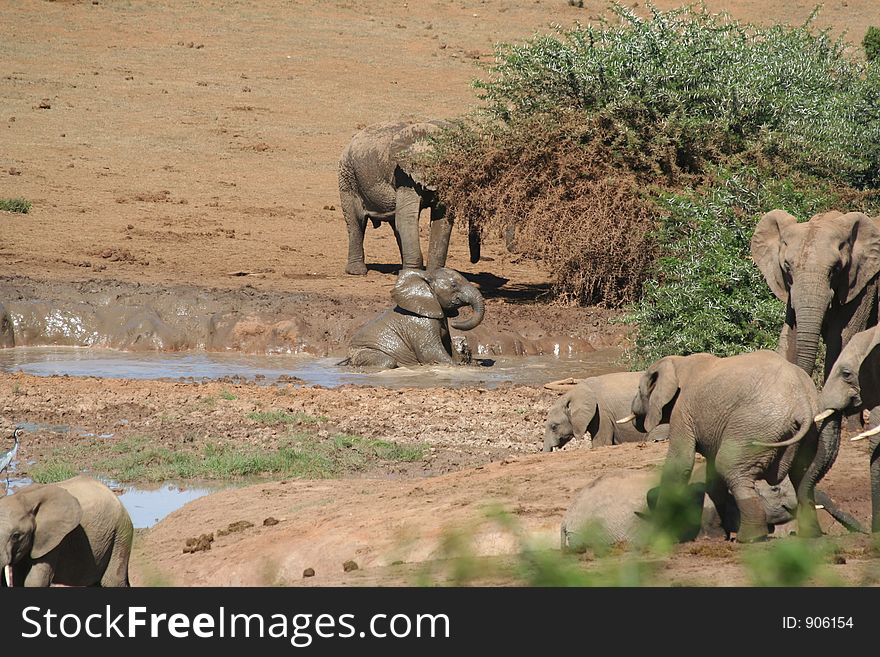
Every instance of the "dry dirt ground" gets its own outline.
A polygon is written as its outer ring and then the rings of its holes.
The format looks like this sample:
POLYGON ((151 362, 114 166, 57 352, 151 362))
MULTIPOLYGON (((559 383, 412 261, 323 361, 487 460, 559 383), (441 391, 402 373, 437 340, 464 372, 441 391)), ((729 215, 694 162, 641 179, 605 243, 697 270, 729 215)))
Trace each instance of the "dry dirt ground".
MULTIPOLYGON (((342 275, 347 243, 336 189, 336 159, 358 127, 381 120, 457 116, 477 104, 470 82, 490 58, 494 42, 522 39, 553 24, 596 19, 596 10, 569 7, 564 0, 430 0, 426 2, 319 0, 299 2, 0 2, 4 37, 0 42, 0 198, 23 197, 34 203, 29 215, 0 212, 0 300, 15 303, 79 304, 94 299, 200 299, 216 310, 255 316, 254 336, 293 315, 292 335, 305 335, 316 353, 334 353, 353 326, 386 301, 400 259, 389 228, 367 232, 368 276, 359 279, 342 275)), ((283 409, 327 418, 307 428, 318 441, 341 432, 430 447, 421 460, 403 464, 372 461, 343 479, 262 484, 203 498, 139 537, 134 582, 193 584, 299 582, 302 568, 315 567, 314 583, 407 583, 417 575, 411 561, 440 554, 434 548, 447 520, 474 520, 488 501, 497 499, 537 535, 552 535, 571 494, 593 473, 607 466, 646 467, 663 459, 664 445, 536 455, 541 421, 553 394, 523 386, 492 391, 268 388, 226 382, 206 385, 0 375, 0 411, 3 421, 69 425, 125 437, 146 436, 172 449, 196 449, 214 441, 272 448, 289 428, 248 419, 249 413, 283 409), (211 551, 182 555, 183 540, 244 518, 256 527, 218 539, 211 551), (393 559, 404 529, 416 538, 408 553, 393 559), (363 569, 343 574, 340 563, 356 559, 363 569), (269 515, 281 522, 263 528, 269 515)), ((448 263, 478 282, 490 301, 486 339, 573 339, 601 349, 621 335, 602 310, 548 307, 545 302, 548 276, 539 264, 507 252, 497 236, 487 236, 482 262, 470 265, 461 234, 455 233, 448 263)), ((680 548, 666 582, 744 582, 733 546, 680 548)), ((847 444, 825 487, 840 503, 865 521, 868 506, 866 455, 847 444)), ((826 2, 817 22, 859 44, 868 25, 880 23, 876 0, 826 2)), ((811 12, 814 0, 768 3, 763 0, 706 1, 706 6, 756 21, 801 23, 811 12)), ((23 446, 21 463, 45 459, 74 440, 81 456, 102 448, 86 438, 41 429, 23 446)), ((479 549, 484 554, 503 552, 510 538, 487 529, 479 549)), ((860 545, 840 568, 848 581, 859 582, 860 545)), ((260 337, 221 345, 247 351, 261 349, 260 337)), ((680 3, 656 0, 664 10, 680 3)))

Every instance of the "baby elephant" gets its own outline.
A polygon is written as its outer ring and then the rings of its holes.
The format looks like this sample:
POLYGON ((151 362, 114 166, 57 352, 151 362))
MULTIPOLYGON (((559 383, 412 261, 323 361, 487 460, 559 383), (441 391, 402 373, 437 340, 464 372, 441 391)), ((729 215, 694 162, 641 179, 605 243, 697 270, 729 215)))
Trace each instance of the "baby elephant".
POLYGON ((823 429, 821 436, 814 423, 817 406, 817 393, 811 379, 803 370, 772 351, 759 351, 725 358, 704 354, 666 357, 652 364, 641 377, 638 393, 631 405, 637 429, 650 431, 662 423, 669 423, 669 444, 657 506, 662 518, 672 508, 664 505, 675 500, 675 489, 687 485, 697 452, 707 459, 707 493, 724 519, 728 489, 735 499, 741 519, 737 540, 748 541, 764 538, 767 533, 766 513, 755 487, 757 479, 778 485, 787 475, 797 491, 799 536, 820 534, 815 507, 815 486, 834 461, 838 437, 823 429))
POLYGON ((663 425, 650 434, 640 431, 632 423, 616 424, 630 413, 631 403, 637 392, 642 372, 624 372, 591 377, 580 382, 556 401, 550 409, 545 424, 543 451, 548 452, 565 445, 573 438, 587 438, 593 447, 631 442, 640 442, 665 439, 667 427, 663 425))
POLYGON ((458 330, 471 330, 481 323, 485 312, 485 302, 477 287, 470 283, 458 272, 445 268, 438 268, 430 272, 415 270, 402 270, 391 296, 397 304, 358 329, 352 338, 348 358, 340 364, 389 368, 427 364, 458 364, 458 357, 454 355, 447 318, 457 316, 459 307, 470 306, 473 312, 471 318, 451 323, 458 330))
MULTIPOLYGON (((592 539, 608 544, 637 541, 649 527, 644 518, 649 511, 656 493, 657 473, 650 471, 634 471, 620 469, 603 473, 581 490, 564 517, 561 528, 561 549, 581 550, 585 547, 584 542, 592 529, 592 539)), ((693 540, 699 535, 725 537, 724 525, 738 523, 738 516, 722 520, 706 496, 702 473, 696 473, 688 488, 688 499, 692 502, 694 512, 689 519, 680 514, 683 524, 678 538, 683 541, 693 540)), ((757 491, 765 510, 769 531, 793 520, 796 507, 796 494, 790 483, 786 481, 775 487, 758 481, 757 491)), ((730 510, 735 513, 735 506, 730 510)))
POLYGON ((85 476, 79 476, 54 484, 34 484, 0 500, 0 564, 3 570, 3 586, 45 587, 51 585, 120 587, 129 586, 128 568, 133 536, 133 527, 129 515, 114 493, 99 481, 85 476))

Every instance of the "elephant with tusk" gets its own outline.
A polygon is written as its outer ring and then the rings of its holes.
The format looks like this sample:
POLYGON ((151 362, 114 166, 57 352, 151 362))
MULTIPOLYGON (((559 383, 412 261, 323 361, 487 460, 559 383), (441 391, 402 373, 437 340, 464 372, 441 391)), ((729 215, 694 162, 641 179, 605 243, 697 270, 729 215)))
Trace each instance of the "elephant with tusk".
POLYGON ((880 533, 880 325, 854 335, 842 351, 831 370, 819 397, 819 407, 824 410, 815 417, 818 425, 828 427, 829 431, 840 434, 842 415, 865 410, 869 412, 868 429, 853 437, 852 441, 869 440, 869 459, 872 505, 872 531, 880 533))
POLYGON ((630 412, 631 401, 637 392, 642 372, 622 372, 587 378, 571 388, 551 406, 546 419, 542 451, 547 452, 563 447, 573 438, 587 438, 591 447, 634 442, 666 439, 667 426, 660 426, 650 434, 637 430, 632 424, 617 419, 630 412))
POLYGON ((396 305, 359 328, 351 339, 348 358, 339 364, 389 368, 427 364, 459 364, 459 358, 452 345, 448 319, 457 317, 459 308, 470 306, 472 312, 471 317, 450 323, 453 328, 464 331, 473 329, 482 322, 485 312, 485 302, 478 288, 456 271, 444 267, 428 272, 417 270, 403 270, 392 292, 392 297, 396 305))
MULTIPOLYGON (((431 149, 430 136, 446 125, 444 121, 402 122, 377 124, 367 127, 355 134, 341 156, 338 172, 341 207, 348 230, 349 246, 346 273, 353 275, 367 274, 363 244, 365 231, 369 221, 377 228, 383 222, 390 223, 397 241, 403 268, 420 269, 424 265, 419 240, 419 215, 422 209, 430 208, 430 232, 427 267, 431 269, 445 266, 453 222, 452 217, 438 197, 436 190, 429 184, 414 157, 431 149)), ((469 231, 470 260, 473 264, 480 260, 480 231, 472 225, 469 231)))
POLYGON ((101 482, 86 476, 78 476, 55 484, 32 484, 0 500, 0 562, 3 574, 3 586, 46 587, 52 585, 122 587, 129 585, 128 568, 133 536, 132 522, 127 512, 115 494, 101 482))
POLYGON ((777 209, 765 214, 757 224, 751 243, 751 255, 774 294, 788 305, 777 351, 810 374, 814 370, 820 336, 826 344, 825 379, 842 349, 855 334, 877 324, 878 276, 880 269, 880 221, 859 212, 842 213, 834 211, 816 215, 807 222, 799 223, 795 217, 785 211, 777 209))

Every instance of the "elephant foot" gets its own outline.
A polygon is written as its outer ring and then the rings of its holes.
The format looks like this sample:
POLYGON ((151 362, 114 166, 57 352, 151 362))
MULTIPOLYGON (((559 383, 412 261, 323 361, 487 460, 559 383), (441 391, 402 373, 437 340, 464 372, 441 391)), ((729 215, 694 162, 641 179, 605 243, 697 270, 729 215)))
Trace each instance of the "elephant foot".
POLYGON ((368 270, 364 262, 356 262, 354 263, 349 263, 345 269, 345 273, 351 275, 366 275, 368 270))
POLYGON ((765 542, 769 540, 769 535, 765 532, 763 533, 759 533, 755 535, 746 534, 745 537, 742 532, 737 533, 736 540, 737 543, 752 544, 761 542, 765 542))

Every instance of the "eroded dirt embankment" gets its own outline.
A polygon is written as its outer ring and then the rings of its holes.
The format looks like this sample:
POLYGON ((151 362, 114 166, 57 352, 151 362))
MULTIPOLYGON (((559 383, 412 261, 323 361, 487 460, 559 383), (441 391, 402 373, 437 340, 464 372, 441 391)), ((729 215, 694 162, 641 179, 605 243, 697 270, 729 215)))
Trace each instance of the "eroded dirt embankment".
MULTIPOLYGON (((191 285, 163 286, 112 281, 52 282, 3 276, 0 280, 0 302, 8 314, 13 346, 57 345, 102 347, 129 350, 185 351, 193 349, 255 353, 304 353, 316 355, 342 354, 354 330, 390 305, 389 299, 353 296, 333 296, 317 293, 288 293, 259 290, 248 285, 227 289, 207 288, 191 285)), ((486 320, 476 329, 464 334, 474 355, 551 355, 576 356, 619 342, 624 328, 607 324, 613 313, 593 308, 569 308, 511 302, 499 296, 497 288, 476 278, 488 298, 486 320)))

